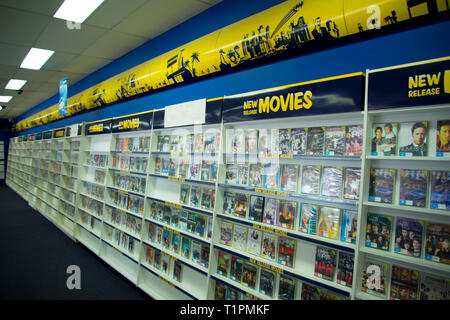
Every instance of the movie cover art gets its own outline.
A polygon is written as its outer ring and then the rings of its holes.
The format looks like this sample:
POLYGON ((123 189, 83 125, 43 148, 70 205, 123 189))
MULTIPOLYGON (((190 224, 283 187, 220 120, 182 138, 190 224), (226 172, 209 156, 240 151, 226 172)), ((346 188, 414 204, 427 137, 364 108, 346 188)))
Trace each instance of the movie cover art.
POLYGON ((190 175, 190 161, 186 159, 180 159, 178 163, 178 178, 183 179, 187 179, 190 175))
POLYGON ((242 278, 242 271, 243 263, 242 259, 240 259, 234 256, 231 257, 230 274, 230 279, 231 279, 240 283, 242 278))
POLYGON ((342 182, 343 175, 342 174, 342 168, 338 167, 332 167, 324 166, 322 170, 322 175, 321 192, 322 196, 340 198, 341 196, 343 183, 342 182))
POLYGON ((207 188, 202 188, 201 201, 201 208, 206 210, 210 210, 211 208, 211 202, 212 194, 214 191, 213 189, 207 188))
POLYGON ((188 184, 181 184, 180 189, 180 203, 183 204, 187 205, 189 204, 190 194, 190 185, 188 184))
POLYGON ((161 266, 161 251, 159 250, 155 250, 154 256, 153 265, 156 269, 160 270, 161 266))
POLYGON ((244 154, 245 152, 245 145, 244 130, 242 129, 235 129, 232 133, 231 140, 231 153, 236 154, 244 154))
POLYGON ((256 155, 258 152, 258 130, 254 129, 249 129, 245 131, 245 153, 247 154, 256 155))
POLYGON ((169 165, 170 159, 166 158, 162 158, 161 161, 162 159, 161 166, 161 174, 167 176, 169 172, 169 165))
POLYGON ((278 294, 278 300, 295 300, 296 282, 297 282, 295 278, 292 278, 288 276, 281 274, 279 279, 278 294))
POLYGON ((186 137, 185 145, 183 150, 183 154, 190 154, 194 152, 194 145, 195 135, 191 133, 192 134, 188 134, 186 137))
POLYGON ((286 164, 282 165, 281 166, 281 177, 280 181, 281 191, 296 192, 297 190, 298 169, 298 165, 286 164))
POLYGON ((262 222, 263 214, 264 201, 264 197, 255 195, 250 195, 250 199, 249 214, 248 219, 257 222, 262 222))
POLYGON ((423 221, 420 220, 408 219, 400 217, 397 217, 396 222, 395 237, 394 252, 414 257, 421 257, 422 249, 422 242, 423 234, 424 230, 423 221))
POLYGON ((279 153, 283 155, 291 154, 293 153, 292 149, 291 130, 292 129, 279 129, 278 133, 279 135, 279 153))
POLYGON ((170 153, 172 154, 176 154, 178 151, 179 140, 179 136, 177 135, 172 135, 171 138, 170 149, 170 153))
POLYGON ((405 205, 419 207, 425 207, 427 199, 427 192, 428 172, 425 170, 414 170, 400 169, 400 184, 399 205, 405 205))
POLYGON ((201 243, 197 241, 192 241, 192 262, 199 264, 200 264, 201 258, 201 243))
POLYGON ((320 300, 320 291, 318 287, 311 285, 305 282, 302 282, 301 291, 301 300, 311 300, 309 301, 316 300, 320 300))
POLYGON ((370 171, 369 200, 370 201, 386 203, 392 203, 394 189, 396 170, 394 169, 381 169, 371 168, 370 171))
POLYGON ((446 264, 450 264, 450 253, 449 249, 448 244, 450 240, 450 225, 443 224, 437 223, 428 223, 427 226, 426 236, 425 255, 425 259, 437 262, 446 264))
POLYGON ((367 218, 366 232, 365 245, 368 247, 389 251, 390 241, 390 237, 392 226, 392 217, 372 213, 368 213, 367 218))
POLYGON ((346 127, 345 144, 345 151, 344 155, 347 156, 359 156, 362 154, 363 142, 363 134, 364 130, 362 125, 352 125, 346 127))
POLYGON ((314 275, 324 279, 332 281, 334 277, 334 272, 336 269, 336 250, 329 248, 325 247, 317 246, 316 251, 315 263, 314 268, 314 275))
POLYGON ((271 143, 270 150, 271 148, 271 153, 270 153, 272 157, 274 156, 278 156, 280 153, 280 137, 279 133, 280 129, 271 129, 271 143))
POLYGON ((420 273, 414 270, 393 265, 392 268, 391 282, 390 295, 390 300, 418 300, 419 282, 420 273))
POLYGON ((224 220, 221 222, 220 229, 220 243, 225 245, 227 246, 231 246, 232 240, 233 228, 233 224, 224 220))
POLYGON ((324 127, 314 127, 312 128, 308 128, 307 141, 306 155, 317 155, 319 156, 323 155, 324 143, 324 127))
POLYGON ((371 294, 378 297, 383 298, 386 296, 386 285, 388 282, 388 273, 389 269, 387 264, 377 262, 367 259, 364 264, 362 272, 362 279, 361 291, 371 294))
POLYGON ((219 150, 220 138, 220 133, 208 132, 206 134, 205 132, 205 137, 204 152, 210 154, 214 154, 218 152, 219 150))
POLYGON ((170 135, 162 135, 158 136, 158 143, 157 150, 160 152, 169 152, 170 150, 170 135))
POLYGON ((240 297, 241 293, 239 291, 235 290, 230 287, 227 287, 226 300, 234 301, 239 300, 240 300, 240 297))
POLYGON ((360 195, 360 187, 361 169, 359 168, 345 168, 344 171, 344 191, 343 189, 344 195, 342 196, 346 199, 354 200, 358 200, 360 195))
POLYGON ((354 262, 354 255, 352 254, 347 253, 343 251, 341 251, 340 250, 338 259, 337 278, 336 283, 344 285, 348 287, 352 287, 353 276, 354 262))
POLYGON ((245 194, 236 193, 235 198, 235 200, 234 215, 241 218, 245 218, 247 213, 248 201, 248 196, 249 195, 245 194))
POLYGON ((207 245, 201 244, 200 260, 199 264, 204 267, 207 268, 208 268, 209 265, 210 249, 209 245, 207 245))
POLYGON ((174 261, 173 279, 179 282, 181 282, 182 270, 182 264, 177 260, 174 261))
POLYGON ((177 173, 177 162, 179 162, 175 159, 171 159, 173 158, 169 159, 169 163, 168 174, 169 177, 176 177, 177 173))
POLYGON ((258 146, 258 154, 261 155, 266 156, 271 154, 271 144, 272 146, 271 139, 271 129, 267 129, 263 128, 265 129, 259 129, 258 146))
POLYGON ((172 237, 171 248, 174 253, 178 254, 180 249, 180 235, 178 233, 174 232, 172 235, 172 237))
POLYGON ((203 133, 197 133, 195 134, 194 135, 194 139, 193 152, 196 153, 203 153, 204 147, 204 140, 203 133))
POLYGON ((428 121, 422 121, 420 122, 411 122, 401 123, 400 126, 398 144, 399 142, 399 156, 427 156, 428 140, 427 142, 428 132, 428 121))
POLYGON ((327 207, 321 206, 319 213, 317 229, 317 233, 319 236, 326 237, 332 239, 338 239, 339 235, 340 221, 340 212, 341 210, 337 208, 327 207))
POLYGON ((371 145, 371 155, 378 156, 395 156, 396 154, 397 147, 398 127, 398 123, 384 123, 382 124, 375 124, 373 125, 371 145))
POLYGON ((199 208, 198 207, 200 206, 201 188, 198 186, 191 186, 190 195, 190 206, 199 208))
POLYGON ((436 276, 437 275, 426 274, 422 274, 421 279, 420 287, 419 300, 450 300, 450 279, 436 276))
POLYGON ((228 271, 230 263, 230 258, 231 258, 230 254, 219 251, 218 253, 217 272, 219 274, 223 276, 228 277, 228 271))
POLYGON ((194 213, 188 212, 187 219, 187 226, 186 231, 191 233, 195 233, 196 222, 197 220, 197 215, 194 213))
POLYGON ((319 195, 321 167, 320 166, 308 165, 303 165, 302 170, 301 192, 307 194, 315 195, 319 195))
POLYGON ((259 288, 259 292, 269 297, 273 297, 274 286, 275 280, 275 272, 262 268, 261 270, 259 288))
POLYGON ((275 225, 277 221, 278 214, 279 208, 279 202, 280 200, 272 198, 266 198, 265 201, 263 215, 263 222, 268 224, 275 225))
POLYGON ((226 298, 226 293, 227 287, 223 284, 217 281, 215 281, 214 299, 217 300, 225 300, 226 298))
POLYGON ((230 164, 226 164, 225 179, 225 183, 228 184, 236 184, 237 180, 237 164, 233 163, 228 163, 230 164))
POLYGON ((224 191, 223 206, 222 212, 225 214, 230 214, 230 215, 234 213, 235 203, 235 193, 227 191, 224 191))
POLYGON ((239 224, 235 224, 233 232, 233 236, 232 247, 236 249, 241 251, 245 251, 246 247, 247 229, 247 227, 239 224))
POLYGON ((191 241, 190 239, 186 237, 182 237, 181 252, 181 254, 184 258, 189 259, 190 259, 191 249, 191 241))
POLYGON ((430 204, 430 208, 435 209, 450 210, 450 171, 431 171, 431 181, 430 204))
POLYGON ((317 205, 306 203, 302 203, 301 206, 301 214, 299 222, 299 231, 309 234, 316 234, 316 223, 319 210, 319 206, 317 205))
POLYGON ((277 242, 277 235, 274 234, 270 232, 263 232, 261 256, 266 259, 268 259, 274 261, 276 260, 277 242))
POLYGON ((436 156, 441 157, 445 157, 450 156, 450 119, 446 120, 438 120, 437 123, 436 146, 436 156))
POLYGON ((190 163, 189 174, 189 179, 194 180, 198 180, 200 179, 201 169, 201 164, 200 160, 195 160, 194 158, 193 162, 190 163))
POLYGON ((279 185, 279 165, 277 164, 269 163, 264 165, 264 179, 263 184, 264 188, 273 189, 278 189, 279 185))
POLYGON ((257 163, 251 163, 249 167, 249 179, 248 184, 250 187, 254 187, 259 188, 257 187, 262 187, 263 183, 264 172, 264 168, 261 164, 257 163))
POLYGON ((146 260, 145 260, 148 265, 152 265, 153 263, 153 257, 154 249, 152 247, 146 246, 145 245, 146 251, 146 260))
POLYGON ((326 127, 324 137, 324 154, 331 156, 337 156, 344 155, 345 151, 345 147, 346 127, 344 126, 336 126, 334 127, 326 127))
POLYGON ((203 181, 208 181, 210 180, 211 172, 211 163, 208 161, 203 160, 201 165, 200 176, 200 180, 203 181))
POLYGON ((358 215, 357 211, 355 211, 344 209, 342 212, 342 216, 340 236, 341 241, 349 243, 356 243, 357 229, 358 215))
POLYGON ((278 226, 289 229, 293 230, 295 222, 297 210, 297 202, 293 201, 284 200, 280 200, 279 204, 278 225, 278 226))
POLYGON ((249 228, 248 230, 247 243, 247 252, 257 256, 260 256, 261 252, 261 245, 262 231, 253 228, 249 228))
POLYGON ((306 152, 307 128, 293 128, 291 130, 292 150, 294 155, 304 155, 306 152))
POLYGON ((257 266, 251 263, 245 262, 243 264, 242 278, 242 282, 241 284, 252 289, 255 289, 256 284, 257 280, 257 266))
POLYGON ((248 183, 249 167, 247 163, 242 163, 244 164, 237 164, 237 172, 236 181, 235 183, 239 185, 247 185, 248 183))
POLYGON ((170 249, 171 240, 172 236, 172 232, 168 231, 170 230, 163 229, 162 240, 162 247, 166 249, 170 249))
POLYGON ((287 237, 281 236, 280 236, 278 241, 278 262, 282 265, 287 267, 294 268, 295 254, 296 243, 294 239, 291 239, 287 237))
POLYGON ((206 217, 200 214, 201 215, 197 215, 195 223, 194 232, 195 235, 202 237, 204 237, 205 230, 206 226, 206 217))

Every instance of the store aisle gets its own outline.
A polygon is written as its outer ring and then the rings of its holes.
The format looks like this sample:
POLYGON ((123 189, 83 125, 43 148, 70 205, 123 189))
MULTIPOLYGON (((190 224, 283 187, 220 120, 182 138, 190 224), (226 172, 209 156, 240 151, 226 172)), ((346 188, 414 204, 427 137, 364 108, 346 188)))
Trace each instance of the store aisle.
POLYGON ((18 195, 8 187, 3 185, 0 190, 0 300, 41 300, 66 300, 70 299, 79 300, 93 299, 110 300, 141 300, 150 298, 82 245, 74 242, 38 212, 34 210, 18 195), (70 274, 65 273, 69 265, 76 265, 80 267, 81 273, 81 290, 69 290, 65 284, 70 274))

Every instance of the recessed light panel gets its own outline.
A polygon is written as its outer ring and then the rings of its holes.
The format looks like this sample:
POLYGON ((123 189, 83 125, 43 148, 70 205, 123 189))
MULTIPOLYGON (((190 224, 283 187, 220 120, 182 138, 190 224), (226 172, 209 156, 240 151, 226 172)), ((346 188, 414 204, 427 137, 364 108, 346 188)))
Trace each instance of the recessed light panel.
POLYGON ((11 90, 18 90, 22 88, 25 84, 27 81, 25 80, 11 79, 7 84, 5 88, 11 90))
POLYGON ((104 0, 65 0, 63 4, 59 7, 57 11, 53 17, 73 22, 80 23, 84 22, 85 20, 104 0))
POLYGON ((23 61, 20 67, 23 68, 28 69, 39 70, 47 61, 54 53, 54 51, 50 50, 35 48, 31 48, 27 55, 23 61))

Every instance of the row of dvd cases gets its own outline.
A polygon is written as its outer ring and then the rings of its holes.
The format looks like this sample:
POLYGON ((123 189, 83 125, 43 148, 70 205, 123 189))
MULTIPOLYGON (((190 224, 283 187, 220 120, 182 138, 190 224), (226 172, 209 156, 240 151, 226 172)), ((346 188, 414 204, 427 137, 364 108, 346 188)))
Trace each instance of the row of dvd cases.
MULTIPOLYGON (((428 296, 421 288, 430 286, 447 296, 450 268, 447 256, 429 256, 425 248, 428 226, 432 224, 444 226, 448 233, 441 233, 441 243, 448 243, 449 207, 430 206, 431 190, 427 183, 425 207, 417 207, 400 201, 401 178, 389 185, 392 200, 382 202, 387 181, 370 181, 373 169, 449 172, 448 157, 436 153, 435 145, 437 123, 450 109, 449 104, 427 105, 370 110, 366 96, 365 106, 347 107, 348 99, 342 99, 344 106, 334 105, 335 111, 299 116, 294 113, 272 116, 268 112, 256 117, 243 102, 271 96, 270 89, 248 95, 197 102, 199 113, 192 103, 162 110, 82 125, 82 129, 71 127, 71 134, 57 139, 56 129, 41 140, 13 138, 10 145, 7 184, 72 237, 87 247, 155 299, 308 299, 313 297, 331 299, 417 299, 428 296), (381 123, 429 122, 427 156, 382 155, 372 153, 373 131, 381 123), (417 220, 423 226, 420 236, 421 247, 418 255, 407 255, 393 242, 401 219, 417 220), (384 216, 392 223, 383 225, 391 237, 382 236, 388 243, 378 246, 367 240, 366 235, 375 236, 373 215, 384 216), (334 145, 310 128, 340 128, 345 134, 336 136, 334 145), (294 132, 303 132, 298 128, 309 129, 298 145, 306 145, 303 151, 296 145, 294 132), (201 120, 188 118, 193 114, 207 114, 201 120), (371 185, 380 185, 374 195, 371 185), (344 152, 337 152, 342 144, 344 152)), ((289 93, 329 90, 330 84, 339 89, 354 80, 362 84, 359 74, 308 84, 286 87, 288 101, 289 93)), ((375 70, 367 73, 369 82, 372 73, 383 72, 375 70)), ((274 90, 279 97, 280 87, 274 90)), ((444 203, 449 203, 446 192, 444 203)))

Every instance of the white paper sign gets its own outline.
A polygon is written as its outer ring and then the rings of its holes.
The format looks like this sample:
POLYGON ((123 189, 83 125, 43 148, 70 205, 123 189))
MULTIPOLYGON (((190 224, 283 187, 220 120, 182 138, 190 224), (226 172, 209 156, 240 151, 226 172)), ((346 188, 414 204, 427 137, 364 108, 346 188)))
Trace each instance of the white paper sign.
POLYGON ((177 104, 165 107, 164 126, 166 128, 171 127, 191 125, 196 125, 205 123, 206 113, 206 99, 201 99, 183 103, 177 104))

